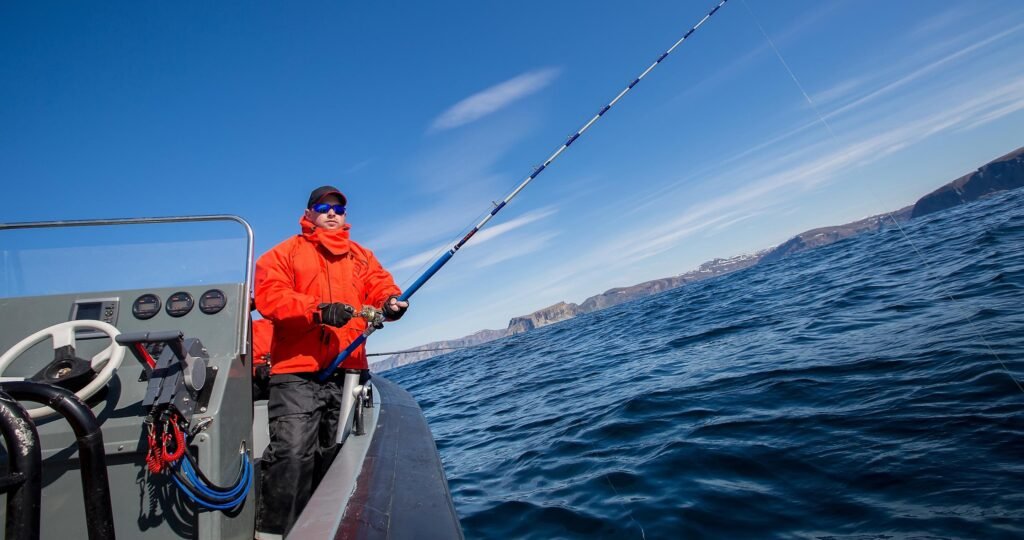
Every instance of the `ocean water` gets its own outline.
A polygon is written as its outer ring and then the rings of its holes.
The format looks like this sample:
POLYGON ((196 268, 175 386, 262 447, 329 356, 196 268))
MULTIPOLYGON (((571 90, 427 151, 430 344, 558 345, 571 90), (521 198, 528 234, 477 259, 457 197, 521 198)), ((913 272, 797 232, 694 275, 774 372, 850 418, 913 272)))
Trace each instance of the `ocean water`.
POLYGON ((775 263, 694 284, 471 349, 459 351, 385 373, 417 397, 433 430, 466 538, 1024 538, 1024 392, 1017 382, 1024 378, 1024 189, 904 223, 913 248, 896 228, 866 234, 775 263))

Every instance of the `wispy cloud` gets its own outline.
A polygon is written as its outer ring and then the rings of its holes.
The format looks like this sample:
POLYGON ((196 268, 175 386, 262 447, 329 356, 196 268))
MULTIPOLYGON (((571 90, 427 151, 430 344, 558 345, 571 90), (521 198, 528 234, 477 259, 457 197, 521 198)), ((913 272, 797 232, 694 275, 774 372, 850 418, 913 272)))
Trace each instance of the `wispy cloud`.
POLYGON ((948 32, 950 26, 962 25, 965 19, 970 12, 965 5, 959 5, 935 14, 925 19, 915 27, 911 29, 907 32, 908 37, 915 39, 935 39, 935 35, 942 35, 948 32))
POLYGON ((762 210, 757 212, 749 212, 743 213, 732 219, 716 225, 712 227, 707 231, 710 233, 718 233, 741 222, 757 217, 765 213, 762 210))
POLYGON ((907 85, 937 71, 944 66, 968 56, 976 51, 1003 39, 1024 29, 1024 22, 956 51, 915 70, 845 105, 825 114, 825 118, 831 118, 859 107, 866 103, 907 85))
POLYGON ((558 211, 553 207, 545 207, 528 213, 504 223, 492 226, 483 230, 474 236, 465 246, 476 246, 496 238, 511 231, 519 228, 552 215, 558 211))
POLYGON ((419 267, 438 258, 445 249, 451 246, 448 244, 439 244, 431 249, 414 254, 388 266, 391 272, 412 268, 419 267))
POLYGON ((389 250, 402 250, 434 243, 454 235, 468 225, 480 220, 489 209, 487 203, 510 189, 518 179, 503 172, 498 165, 499 160, 520 141, 528 136, 537 123, 536 114, 527 113, 503 118, 498 122, 471 127, 450 140, 440 141, 410 161, 404 174, 415 179, 415 185, 422 202, 400 217, 392 220, 375 230, 368 242, 378 252, 389 250))
MULTIPOLYGON (((963 99, 963 88, 955 87, 937 96, 902 116, 892 116, 880 112, 858 129, 861 135, 849 135, 846 142, 834 140, 822 141, 815 145, 799 145, 796 151, 780 155, 771 162, 755 162, 762 175, 749 170, 742 173, 761 178, 758 182, 743 189, 759 197, 787 186, 806 188, 814 187, 833 178, 838 174, 880 159, 941 132, 978 126, 980 122, 990 122, 1024 108, 1024 75, 990 87, 988 91, 975 94, 971 99, 963 99), (807 158, 807 154, 819 156, 812 159, 807 158), (772 169, 776 169, 767 175, 763 172, 772 169)), ((969 81, 970 86, 978 81, 969 81)))
POLYGON ((498 111, 521 99, 542 89, 552 82, 559 75, 560 69, 556 68, 546 68, 525 73, 470 96, 460 101, 437 117, 432 123, 430 131, 440 131, 455 128, 473 122, 498 111))
MULTIPOLYGON (((466 249, 477 246, 495 239, 510 232, 545 218, 557 212, 557 208, 545 207, 528 213, 504 223, 485 228, 471 238, 462 249, 466 249)), ((390 268, 394 271, 420 266, 434 259, 442 253, 444 249, 451 247, 453 242, 435 246, 429 249, 405 258, 391 265, 390 268)), ((528 252, 520 252, 519 255, 525 254, 528 252)), ((508 256, 501 260, 508 260, 508 256)))
MULTIPOLYGON (((825 114, 826 119, 863 108, 887 94, 891 93, 943 68, 950 68, 956 61, 984 51, 986 47, 1024 29, 1024 24, 1018 24, 993 35, 992 27, 985 27, 970 35, 965 36, 962 42, 971 43, 952 52, 947 51, 936 59, 934 50, 928 55, 931 59, 917 58, 916 63, 926 62, 923 66, 914 68, 904 65, 904 73, 893 80, 857 97, 851 95, 855 89, 862 88, 872 79, 877 79, 876 74, 866 73, 840 82, 814 96, 814 100, 817 105, 846 100, 846 103, 825 114)), ((716 166, 740 162, 748 157, 812 129, 824 129, 821 121, 815 118, 735 154, 716 166)), ((988 122, 1016 111, 1013 105, 1004 103, 1004 109, 987 110, 983 107, 972 107, 973 112, 980 115, 975 121, 961 125, 957 129, 968 129, 988 122)), ((951 10, 921 24, 924 29, 934 28, 938 25, 948 25, 959 11, 951 10)), ((802 145, 802 152, 789 155, 793 161, 804 158, 800 155, 813 155, 821 151, 814 145, 802 145)), ((989 93, 987 99, 994 103, 999 101, 995 94, 989 93)), ((895 150, 901 143, 894 143, 890 150, 895 150)), ((960 92, 966 96, 972 92, 960 92)), ((1000 87, 1005 90, 1013 86, 1000 87)))
POLYGON ((365 159, 351 166, 343 172, 346 175, 350 175, 355 173, 363 169, 374 161, 371 159, 365 159))
POLYGON ((1002 97, 1008 98, 998 105, 992 107, 971 120, 966 124, 958 128, 959 132, 969 130, 999 119, 1008 115, 1024 109, 1024 99, 1019 96, 1015 99, 1011 93, 1002 97))
MULTIPOLYGON (((817 106, 828 105, 838 107, 873 91, 865 89, 874 83, 875 89, 886 88, 886 84, 879 85, 878 81, 895 79, 898 84, 889 89, 895 89, 922 76, 952 60, 959 58, 991 43, 990 38, 1005 28, 1005 22, 1001 20, 979 25, 964 25, 963 20, 969 14, 962 5, 931 16, 906 32, 891 46, 908 52, 880 63, 877 58, 861 59, 860 73, 835 83, 825 89, 811 92, 817 106), (947 27, 955 24, 963 25, 957 32, 949 31, 947 27), (944 39, 935 39, 936 35, 942 35, 944 39), (929 68, 919 73, 922 67, 929 68)), ((847 66, 843 71, 849 71, 854 66, 847 66)))
POLYGON ((842 81, 824 90, 815 92, 812 98, 817 107, 823 106, 845 98, 858 89, 865 85, 872 76, 871 74, 865 74, 842 81))
POLYGON ((475 267, 479 269, 494 265, 539 251, 549 245, 551 241, 559 235, 556 231, 537 235, 533 235, 501 250, 490 254, 476 263, 475 267))
MULTIPOLYGON (((468 186, 463 189, 433 197, 423 197, 423 203, 412 208, 407 212, 366 233, 372 235, 365 241, 366 245, 373 246, 376 253, 402 251, 429 243, 433 243, 453 235, 475 219, 482 218, 482 212, 493 193, 478 186, 468 186)), ((483 183, 490 184, 499 183, 502 179, 492 174, 478 178, 483 183)), ((363 229, 353 229, 353 234, 363 234, 363 229)), ((363 242, 363 238, 356 236, 357 241, 363 242)))

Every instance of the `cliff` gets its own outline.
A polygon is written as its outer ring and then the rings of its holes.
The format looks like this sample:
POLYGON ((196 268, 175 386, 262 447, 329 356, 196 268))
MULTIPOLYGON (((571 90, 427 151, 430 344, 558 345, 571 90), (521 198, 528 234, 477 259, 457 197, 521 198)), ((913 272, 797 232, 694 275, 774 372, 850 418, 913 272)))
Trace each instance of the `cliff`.
POLYGON ((879 230, 884 227, 893 225, 893 220, 900 223, 910 220, 910 216, 913 206, 908 206, 890 213, 880 214, 842 225, 818 228, 801 233, 771 250, 761 259, 759 263, 771 263, 793 254, 817 248, 866 232, 879 230))
POLYGON ((601 294, 586 299, 579 307, 581 313, 588 313, 675 288, 686 284, 736 271, 756 264, 765 252, 754 253, 730 258, 718 258, 703 263, 695 270, 675 276, 648 281, 628 287, 613 288, 601 294))
POLYGON ((985 165, 973 172, 952 181, 920 199, 913 207, 912 217, 918 217, 976 200, 995 193, 1024 186, 1024 148, 1020 148, 985 165))
POLYGON ((525 316, 516 317, 510 320, 507 330, 507 335, 519 334, 533 329, 538 328, 557 322, 571 318, 581 313, 580 306, 574 303, 559 302, 558 303, 525 316))

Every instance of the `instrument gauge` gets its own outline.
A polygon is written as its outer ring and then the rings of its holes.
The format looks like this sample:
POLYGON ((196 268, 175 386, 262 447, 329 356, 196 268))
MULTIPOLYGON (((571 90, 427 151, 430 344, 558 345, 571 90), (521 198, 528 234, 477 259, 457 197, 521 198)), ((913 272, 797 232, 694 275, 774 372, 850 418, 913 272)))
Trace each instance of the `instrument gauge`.
POLYGON ((134 317, 140 320, 147 320, 153 317, 160 311, 161 305, 161 300, 156 294, 143 294, 134 301, 132 305, 132 313, 134 317))
POLYGON ((200 310, 205 314, 211 315, 220 312, 226 305, 226 297, 223 291, 216 289, 207 290, 200 298, 199 305, 200 310))
POLYGON ((173 317, 182 317, 190 312, 194 305, 194 299, 188 292, 183 291, 172 294, 167 300, 166 309, 167 314, 173 317))

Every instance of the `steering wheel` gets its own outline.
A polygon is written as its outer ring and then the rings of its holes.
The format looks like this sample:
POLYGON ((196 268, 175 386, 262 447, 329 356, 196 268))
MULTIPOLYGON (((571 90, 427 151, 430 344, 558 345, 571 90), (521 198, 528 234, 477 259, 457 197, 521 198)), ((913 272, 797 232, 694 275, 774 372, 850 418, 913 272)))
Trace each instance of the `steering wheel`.
MULTIPOLYGON (((55 354, 58 349, 69 346, 74 350, 75 342, 75 331, 80 330, 97 330, 107 335, 111 340, 111 344, 93 357, 90 362, 91 369, 97 372, 96 376, 75 395, 84 401, 105 387, 121 364, 125 354, 125 348, 116 342, 115 337, 120 334, 119 330, 111 324, 96 320, 76 320, 56 324, 39 331, 27 337, 12 347, 0 357, 0 381, 19 381, 28 380, 24 377, 1 377, 11 363, 33 346, 41 342, 48 337, 52 338, 55 354)), ((58 414, 52 408, 45 406, 26 410, 30 417, 34 419, 46 418, 58 414)))

